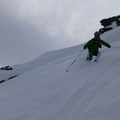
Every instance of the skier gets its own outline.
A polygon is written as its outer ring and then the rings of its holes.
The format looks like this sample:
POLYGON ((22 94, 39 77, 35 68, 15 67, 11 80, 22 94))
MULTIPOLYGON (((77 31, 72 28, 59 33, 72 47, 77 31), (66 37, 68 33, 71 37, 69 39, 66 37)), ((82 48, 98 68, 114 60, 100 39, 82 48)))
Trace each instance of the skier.
POLYGON ((100 35, 100 31, 99 33, 98 31, 94 33, 94 38, 93 38, 87 42, 88 43, 84 45, 84 49, 88 48, 88 52, 89 52, 87 57, 86 60, 87 61, 91 61, 93 57, 93 56, 97 56, 96 57, 94 61, 97 62, 99 59, 101 55, 101 52, 97 50, 100 50, 98 49, 102 47, 102 45, 103 45, 109 48, 112 46, 110 45, 104 41, 102 39, 101 41, 100 35))

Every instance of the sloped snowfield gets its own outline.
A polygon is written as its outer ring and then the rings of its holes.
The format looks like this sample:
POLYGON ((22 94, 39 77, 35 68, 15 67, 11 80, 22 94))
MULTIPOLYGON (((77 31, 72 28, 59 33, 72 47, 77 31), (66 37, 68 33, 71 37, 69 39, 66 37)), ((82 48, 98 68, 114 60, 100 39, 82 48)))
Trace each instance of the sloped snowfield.
POLYGON ((102 54, 101 58, 99 62, 86 62, 85 59, 87 55, 87 50, 83 51, 81 55, 77 61, 73 65, 67 73, 66 69, 76 57, 82 49, 83 45, 73 47, 61 50, 59 50, 47 53, 34 60, 27 63, 21 65, 17 65, 13 66, 13 70, 8 72, 2 71, 0 73, 0 79, 8 79, 11 75, 15 75, 20 74, 19 76, 15 78, 0 84, 0 120, 120 120, 120 29, 119 27, 114 30, 108 32, 104 34, 101 38, 108 42, 112 45, 112 48, 108 48, 104 47, 101 50, 102 54))

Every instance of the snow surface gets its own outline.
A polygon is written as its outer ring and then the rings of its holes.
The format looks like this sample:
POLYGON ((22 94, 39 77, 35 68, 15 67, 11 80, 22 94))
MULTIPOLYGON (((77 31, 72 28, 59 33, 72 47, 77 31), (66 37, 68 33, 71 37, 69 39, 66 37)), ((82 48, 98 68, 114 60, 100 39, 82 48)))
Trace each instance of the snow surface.
POLYGON ((100 61, 95 63, 96 62, 86 62, 85 59, 87 55, 87 50, 83 51, 81 55, 73 65, 67 73, 66 70, 71 63, 78 55, 82 49, 84 45, 80 45, 69 48, 64 49, 50 52, 42 55, 36 59, 27 63, 13 66, 13 71, 0 71, 0 80, 6 80, 10 77, 15 75, 19 75, 19 76, 10 80, 0 84, 0 120, 120 120, 120 29, 118 26, 117 28, 108 32, 104 34, 101 38, 108 42, 112 45, 112 48, 101 47, 103 48, 101 49, 102 55, 100 61))
POLYGON ((105 28, 111 28, 115 29, 117 26, 117 22, 115 21, 113 22, 111 22, 113 23, 105 28))

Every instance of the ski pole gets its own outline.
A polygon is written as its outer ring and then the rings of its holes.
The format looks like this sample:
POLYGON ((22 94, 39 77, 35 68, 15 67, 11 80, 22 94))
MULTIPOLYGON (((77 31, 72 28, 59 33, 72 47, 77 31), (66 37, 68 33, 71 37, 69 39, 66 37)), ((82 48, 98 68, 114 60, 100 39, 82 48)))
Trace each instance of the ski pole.
POLYGON ((66 70, 67 73, 70 68, 81 55, 84 49, 82 50, 81 51, 79 55, 78 55, 68 67, 66 70))
POLYGON ((119 45, 118 47, 113 47, 111 48, 120 49, 119 45))

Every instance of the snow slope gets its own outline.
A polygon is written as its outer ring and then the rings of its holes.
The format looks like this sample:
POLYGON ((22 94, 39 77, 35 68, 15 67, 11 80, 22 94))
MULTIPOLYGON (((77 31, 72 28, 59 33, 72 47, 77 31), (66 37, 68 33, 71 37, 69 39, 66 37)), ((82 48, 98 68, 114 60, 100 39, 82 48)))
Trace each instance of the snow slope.
POLYGON ((82 49, 83 45, 76 46, 68 48, 47 53, 42 55, 36 59, 27 63, 21 65, 17 65, 13 66, 13 71, 0 71, 0 80, 6 80, 10 77, 16 75, 20 75, 15 78, 0 84, 0 120, 119 120, 120 118, 120 66, 120 38, 120 29, 119 27, 106 33, 102 37, 103 39, 111 44, 113 48, 109 48, 104 47, 101 49, 102 55, 100 61, 95 63, 93 62, 84 62, 87 55, 87 50, 83 51, 80 58, 76 62, 67 73, 66 69, 80 52, 82 49))

